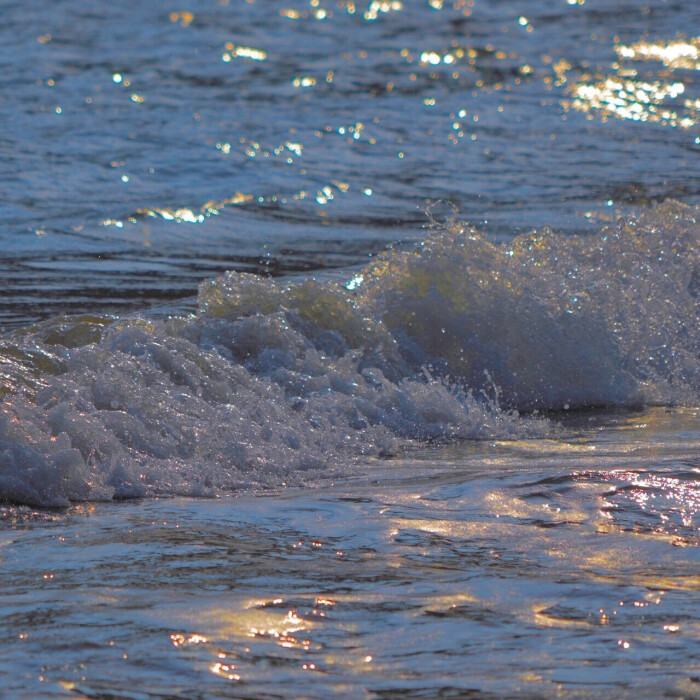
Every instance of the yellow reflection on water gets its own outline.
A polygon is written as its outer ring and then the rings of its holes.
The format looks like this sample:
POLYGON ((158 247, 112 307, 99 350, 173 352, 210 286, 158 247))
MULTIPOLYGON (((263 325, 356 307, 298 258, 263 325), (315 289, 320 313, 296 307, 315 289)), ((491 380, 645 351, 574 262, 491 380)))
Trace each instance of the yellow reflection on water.
POLYGON ((584 112, 598 110, 619 118, 643 122, 655 122, 688 129, 698 123, 698 117, 690 109, 686 115, 665 105, 664 100, 675 99, 684 92, 685 86, 679 82, 667 83, 659 81, 649 82, 629 79, 623 80, 611 76, 603 80, 589 84, 581 83, 574 85, 570 92, 573 98, 571 105, 574 109, 584 112))
POLYGON ((364 19, 368 21, 374 21, 382 14, 400 11, 403 9, 403 3, 399 0, 372 0, 363 15, 364 19))
POLYGON ((263 50, 246 46, 238 46, 230 42, 225 45, 225 50, 222 54, 222 60, 225 62, 229 62, 235 58, 239 58, 248 59, 260 62, 266 60, 268 54, 263 50))
POLYGON ((194 14, 188 11, 176 12, 175 11, 170 13, 169 17, 172 23, 176 23, 180 22, 181 26, 185 27, 191 24, 194 19, 194 14))
POLYGON ((615 45, 615 51, 621 59, 640 60, 654 60, 661 61, 664 65, 672 70, 677 69, 700 70, 700 36, 686 40, 681 39, 665 43, 661 42, 650 42, 642 41, 628 46, 624 45, 615 45))
POLYGON ((216 662, 210 666, 210 671, 214 674, 230 680, 240 681, 241 677, 239 674, 233 672, 236 667, 232 664, 225 664, 220 662, 216 662))
POLYGON ((293 83, 294 87, 313 87, 316 83, 316 78, 309 76, 301 76, 294 78, 293 83))
MULTIPOLYGON (((554 600, 548 605, 536 604, 532 606, 532 621, 537 625, 548 628, 571 629, 587 629, 595 625, 591 621, 584 619, 566 617, 562 615, 556 615, 551 608, 555 606, 558 601, 554 600)), ((606 624, 601 619, 600 624, 606 624)))
POLYGON ((616 489, 616 494, 622 492, 627 499, 635 502, 639 508, 653 514, 657 515, 664 527, 669 521, 672 513, 678 513, 683 527, 692 528, 697 515, 700 511, 700 487, 697 482, 683 481, 672 476, 621 470, 616 470, 609 472, 601 472, 600 477, 605 481, 613 481, 622 482, 624 490, 616 489))
POLYGON ((280 11, 280 15, 286 18, 294 20, 298 19, 303 15, 299 11, 289 8, 287 8, 280 11))
POLYGON ((229 639, 234 637, 247 638, 253 637, 270 639, 285 647, 296 646, 307 649, 311 643, 309 639, 298 640, 293 635, 313 629, 314 623, 299 615, 295 609, 280 608, 281 599, 277 599, 267 602, 254 599, 243 604, 240 609, 212 610, 208 616, 212 628, 209 635, 229 639))
MULTIPOLYGON (((218 215, 226 206, 244 203, 252 200, 253 196, 237 192, 234 196, 218 201, 210 200, 197 209, 187 207, 165 208, 144 208, 137 210, 136 215, 129 217, 127 221, 133 224, 137 223, 139 218, 147 217, 160 218, 177 223, 192 223, 196 224, 203 223, 208 217, 218 215)), ((123 228, 125 221, 110 218, 101 221, 101 226, 114 226, 118 228, 123 228)))
MULTIPOLYGON (((700 124, 700 100, 691 97, 683 99, 688 83, 681 78, 671 79, 670 73, 679 69, 700 70, 700 37, 687 40, 676 40, 668 42, 652 42, 642 41, 629 45, 616 45, 615 50, 621 62, 611 65, 615 73, 605 76, 593 76, 585 74, 568 88, 567 92, 570 98, 562 103, 565 109, 572 109, 591 115, 595 112, 601 114, 604 120, 609 116, 627 120, 662 124, 666 126, 688 129, 700 124), (637 69, 626 64, 627 61, 659 61, 667 69, 650 79, 641 78, 637 69)), ((560 85, 567 82, 566 73, 572 67, 568 64, 559 63, 555 71, 560 85)))
POLYGON ((208 640, 204 635, 194 634, 188 636, 178 633, 170 634, 170 638, 173 646, 178 647, 193 644, 191 645, 206 643, 208 640))

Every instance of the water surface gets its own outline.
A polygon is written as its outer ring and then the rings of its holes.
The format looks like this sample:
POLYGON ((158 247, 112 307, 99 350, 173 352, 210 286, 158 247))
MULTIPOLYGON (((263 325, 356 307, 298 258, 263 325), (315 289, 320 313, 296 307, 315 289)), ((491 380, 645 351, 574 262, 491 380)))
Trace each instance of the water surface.
POLYGON ((160 4, 33 0, 1 6, 0 185, 0 577, 3 593, 0 681, 12 698, 537 697, 700 697, 699 633, 700 253, 698 148, 700 141, 700 5, 683 0, 416 0, 218 0, 160 4))

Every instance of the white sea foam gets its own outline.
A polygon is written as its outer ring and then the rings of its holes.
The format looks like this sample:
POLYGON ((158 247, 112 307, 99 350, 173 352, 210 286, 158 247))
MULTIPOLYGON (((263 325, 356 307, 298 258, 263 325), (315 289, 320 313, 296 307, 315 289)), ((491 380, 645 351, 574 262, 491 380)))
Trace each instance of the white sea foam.
POLYGON ((698 325, 700 277, 698 209, 668 201, 630 219, 622 220, 591 237, 562 236, 546 230, 518 237, 508 246, 492 245, 471 228, 455 226, 446 233, 430 236, 416 251, 386 255, 364 272, 365 302, 399 342, 404 356, 414 365, 428 362, 472 390, 483 384, 485 372, 500 389, 504 404, 521 408, 558 408, 603 405, 626 405, 644 402, 676 404, 696 401, 700 384, 700 329, 698 325))
POLYGON ((200 311, 192 317, 157 321, 133 316, 113 322, 98 318, 62 319, 7 337, 0 352, 6 397, 0 418, 0 499, 43 505, 61 505, 77 500, 164 494, 214 495, 244 487, 306 483, 350 469, 359 459, 392 454, 413 440, 502 438, 546 434, 548 423, 516 414, 515 409, 556 409, 588 406, 696 402, 700 385, 698 210, 669 202, 586 239, 544 232, 518 237, 508 247, 491 244, 474 230, 458 225, 431 234, 411 251, 387 251, 346 286, 329 280, 271 280, 231 272, 200 287, 200 311))

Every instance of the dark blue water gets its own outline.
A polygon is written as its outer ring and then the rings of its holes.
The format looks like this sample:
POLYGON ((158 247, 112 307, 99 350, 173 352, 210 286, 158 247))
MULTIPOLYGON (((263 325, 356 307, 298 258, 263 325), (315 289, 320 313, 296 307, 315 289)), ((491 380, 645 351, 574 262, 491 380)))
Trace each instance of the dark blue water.
MULTIPOLYGON (((391 243, 422 234, 429 200, 448 200, 464 218, 498 237, 542 225, 569 232, 594 229, 611 211, 671 197, 688 202, 698 201, 697 134, 698 62, 691 36, 700 23, 696 3, 590 0, 583 3, 523 1, 485 2, 305 2, 193 0, 186 5, 62 0, 3 5, 0 167, 1 316, 6 327, 65 313, 118 311, 193 295, 199 280, 231 268, 275 275, 359 263, 391 243), (681 66, 656 60, 620 59, 615 50, 642 40, 664 46, 681 35, 689 39, 690 57, 681 66), (608 78, 630 80, 642 91, 578 100, 572 99, 581 85, 592 87, 608 78), (661 86, 682 83, 685 91, 670 98, 661 86), (638 106, 640 113, 625 111, 615 101, 638 106), (663 110, 677 113, 677 119, 660 117, 663 110)), ((448 210, 437 206, 432 214, 441 220, 448 210)))

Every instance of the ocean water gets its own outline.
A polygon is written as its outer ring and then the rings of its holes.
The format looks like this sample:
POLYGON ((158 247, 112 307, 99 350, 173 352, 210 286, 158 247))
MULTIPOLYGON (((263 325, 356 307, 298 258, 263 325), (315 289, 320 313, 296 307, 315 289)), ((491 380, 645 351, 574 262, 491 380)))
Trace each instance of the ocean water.
POLYGON ((700 167, 700 6, 689 0, 371 0, 193 0, 183 3, 36 1, 3 5, 0 158, 0 577, 3 592, 0 695, 10 698, 513 697, 700 697, 700 167))

